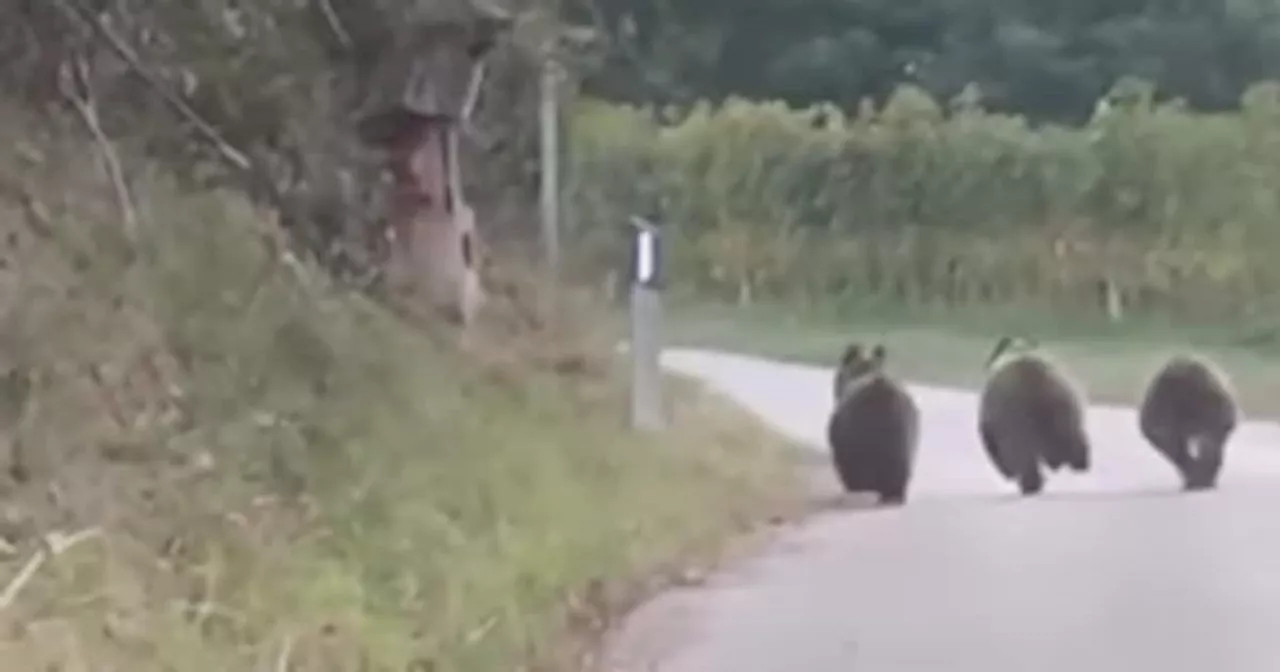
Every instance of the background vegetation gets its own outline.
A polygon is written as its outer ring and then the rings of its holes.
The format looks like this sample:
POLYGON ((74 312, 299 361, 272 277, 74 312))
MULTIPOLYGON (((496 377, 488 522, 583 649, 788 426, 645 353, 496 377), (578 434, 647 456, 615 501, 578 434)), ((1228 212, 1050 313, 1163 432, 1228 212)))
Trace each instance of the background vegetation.
MULTIPOLYGON (((669 225, 675 276, 692 292, 745 302, 765 300, 804 301, 824 309, 887 306, 916 311, 1023 310, 1068 317, 1152 317, 1188 323, 1266 320, 1280 281, 1271 257, 1278 241, 1280 205, 1280 87, 1263 82, 1246 91, 1238 112, 1196 113, 1173 103, 1153 103, 1150 86, 1126 79, 1113 91, 1114 106, 1084 126, 1029 126, 1022 117, 984 112, 975 98, 938 102, 916 87, 903 87, 880 109, 867 104, 849 114, 830 104, 795 110, 781 103, 729 99, 723 106, 699 105, 672 123, 658 123, 646 109, 586 102, 577 110, 574 202, 582 222, 619 222, 629 211, 656 211, 669 225)), ((589 246, 608 246, 585 233, 589 246)))
POLYGON ((706 0, 694 3, 666 0, 568 0, 569 16, 599 27, 615 46, 587 82, 591 93, 618 101, 689 104, 703 97, 718 101, 734 95, 757 99, 782 99, 800 107, 826 101, 850 108, 866 97, 882 103, 898 85, 909 81, 945 101, 975 83, 994 111, 1021 113, 1034 121, 1083 122, 1091 116, 1096 101, 1121 76, 1138 76, 1158 84, 1163 96, 1185 98, 1193 109, 1217 111, 1234 108, 1243 90, 1256 81, 1280 76, 1280 8, 1274 0, 810 0, 706 0))
POLYGON ((618 234, 628 212, 650 212, 666 224, 673 291, 686 303, 674 330, 683 342, 732 347, 826 363, 850 335, 883 338, 911 349, 903 363, 917 379, 971 385, 995 333, 1018 329, 1058 347, 1099 398, 1132 402, 1154 364, 1170 350, 1194 345, 1218 357, 1236 378, 1252 412, 1274 413, 1279 371, 1275 263, 1280 216, 1278 6, 1271 0, 1101 3, 1030 0, 975 2, 840 0, 683 4, 632 0, 570 3, 572 15, 601 28, 614 47, 589 77, 574 111, 571 196, 585 258, 612 259, 624 243, 618 234))

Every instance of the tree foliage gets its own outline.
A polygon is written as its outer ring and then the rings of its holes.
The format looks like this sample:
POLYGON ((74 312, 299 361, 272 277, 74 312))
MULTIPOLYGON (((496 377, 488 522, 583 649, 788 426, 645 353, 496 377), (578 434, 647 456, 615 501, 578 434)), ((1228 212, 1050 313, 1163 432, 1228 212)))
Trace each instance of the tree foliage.
POLYGON ((593 94, 631 102, 659 99, 689 102, 703 95, 717 101, 731 95, 804 104, 830 100, 849 108, 866 96, 882 102, 899 83, 910 82, 945 100, 972 84, 977 84, 990 109, 1023 114, 1034 120, 1083 121, 1089 117, 1095 100, 1123 75, 1139 75, 1198 109, 1221 110, 1233 106, 1250 82, 1280 76, 1280 6, 1273 0, 704 0, 680 3, 671 0, 570 0, 569 13, 575 20, 593 22, 611 36, 616 49, 591 81, 593 94))
POLYGON ((1280 290, 1280 273, 1270 259, 1280 233, 1280 85, 1267 82, 1248 89, 1240 113, 1194 113, 1175 103, 1157 103, 1141 80, 1126 80, 1111 93, 1117 104, 1082 128, 1048 125, 1033 129, 1022 117, 986 112, 963 97, 941 104, 914 86, 899 89, 880 107, 867 106, 849 117, 830 104, 797 109, 778 102, 755 103, 733 98, 718 106, 702 102, 673 124, 659 125, 652 110, 587 101, 577 112, 573 200, 582 221, 595 223, 584 244, 607 242, 630 211, 657 211, 671 229, 672 277, 689 286, 747 300, 762 295, 945 305, 1032 303, 1091 313, 1103 309, 1102 293, 1117 289, 1133 309, 1217 319, 1263 311, 1266 297, 1280 290))
MULTIPOLYGON (((17 0, 0 9, 0 90, 39 110, 68 110, 65 68, 82 65, 87 91, 107 136, 162 161, 176 175, 198 185, 232 183, 281 208, 297 233, 325 258, 336 244, 339 256, 366 256, 376 244, 381 161, 356 142, 356 120, 379 101, 399 96, 394 84, 373 76, 389 62, 407 57, 404 47, 430 23, 451 22, 464 26, 482 12, 476 0, 376 0, 362 3, 207 0, 141 2, 137 0, 17 0), (180 101, 216 134, 200 131, 190 117, 177 113, 166 97, 180 101), (254 168, 247 176, 228 159, 227 147, 248 157, 254 168)), ((469 188, 482 207, 500 199, 508 188, 528 189, 528 156, 534 147, 537 50, 547 34, 549 13, 540 0, 492 2, 521 18, 517 32, 499 43, 475 123, 476 134, 464 138, 469 188)), ((347 258, 358 265, 368 260, 347 258)))

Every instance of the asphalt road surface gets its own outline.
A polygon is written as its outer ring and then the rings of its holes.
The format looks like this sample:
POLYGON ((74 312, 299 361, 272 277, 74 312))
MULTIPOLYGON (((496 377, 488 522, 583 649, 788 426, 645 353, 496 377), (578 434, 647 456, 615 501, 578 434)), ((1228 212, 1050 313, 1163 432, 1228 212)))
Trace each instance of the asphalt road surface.
MULTIPOLYGON (((606 644, 605 670, 628 672, 1280 672, 1280 425, 1249 422, 1241 427, 1230 445, 1218 491, 1190 494, 1181 492, 1175 472, 1140 438, 1132 409, 1093 405, 1086 416, 1094 446, 1091 474, 1053 474, 1040 498, 1020 499, 1013 484, 1000 481, 980 448, 976 433, 976 395, 968 391, 912 386, 922 413, 922 440, 909 502, 904 508, 830 512, 786 533, 765 553, 727 567, 702 586, 668 592, 638 609, 606 644)), ((666 367, 696 376, 731 395, 783 431, 821 451, 831 401, 831 371, 705 351, 675 350, 663 354, 666 367)))

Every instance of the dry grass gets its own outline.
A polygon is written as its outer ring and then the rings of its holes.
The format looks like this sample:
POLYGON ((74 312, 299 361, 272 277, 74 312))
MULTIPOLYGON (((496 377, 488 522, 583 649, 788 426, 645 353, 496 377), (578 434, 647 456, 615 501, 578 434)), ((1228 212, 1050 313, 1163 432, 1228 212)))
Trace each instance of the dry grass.
POLYGON ((673 429, 659 438, 624 432, 625 401, 604 335, 572 328, 573 306, 540 312, 534 328, 505 312, 465 349, 405 327, 368 299, 334 288, 308 266, 283 263, 262 240, 264 216, 227 194, 184 194, 162 177, 130 165, 139 218, 136 240, 124 238, 117 195, 93 164, 93 145, 75 139, 79 129, 17 123, 21 116, 7 109, 0 133, 0 374, 0 431, 0 585, 10 583, 53 533, 101 530, 39 566, 0 609, 0 660, 12 670, 352 671, 570 669, 581 663, 581 635, 596 632, 659 571, 710 558, 734 534, 799 505, 796 475, 781 441, 735 407, 684 382, 673 385, 673 429))

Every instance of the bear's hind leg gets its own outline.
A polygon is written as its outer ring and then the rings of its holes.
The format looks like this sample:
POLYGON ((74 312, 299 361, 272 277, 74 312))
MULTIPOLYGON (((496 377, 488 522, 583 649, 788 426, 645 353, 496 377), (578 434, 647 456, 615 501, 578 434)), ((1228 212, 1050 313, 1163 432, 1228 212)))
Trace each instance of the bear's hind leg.
POLYGON ((1045 484, 1044 476, 1042 472, 1038 461, 1031 461, 1024 468, 1018 479, 1018 484, 1020 492, 1023 496, 1033 496, 1038 494, 1042 491, 1045 484))

